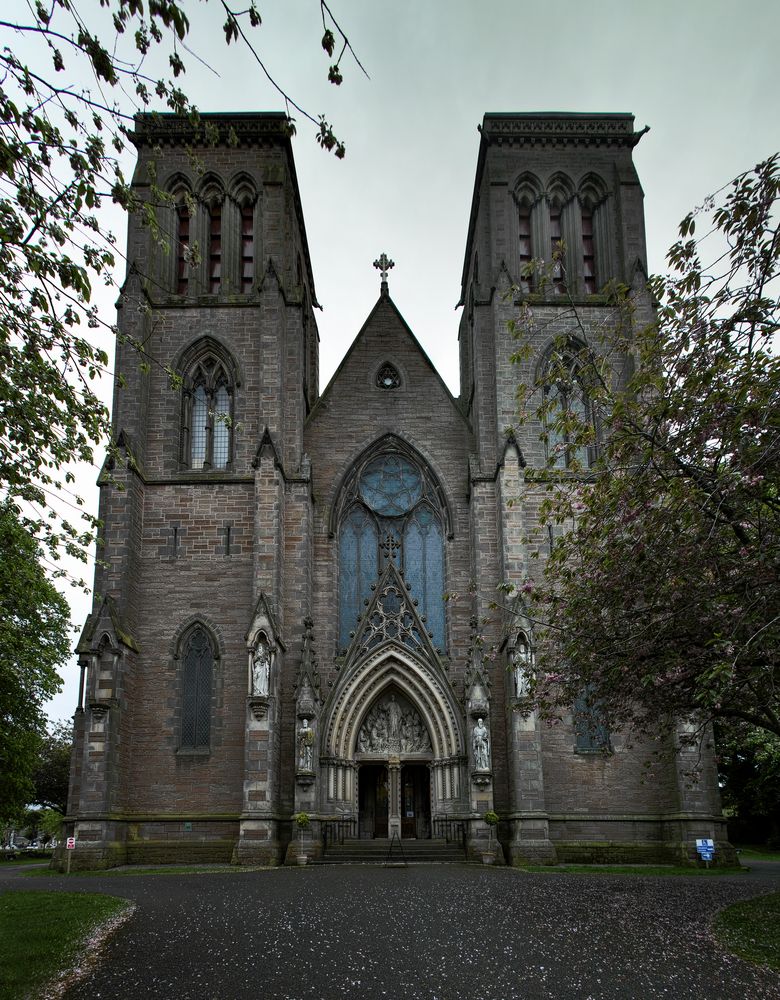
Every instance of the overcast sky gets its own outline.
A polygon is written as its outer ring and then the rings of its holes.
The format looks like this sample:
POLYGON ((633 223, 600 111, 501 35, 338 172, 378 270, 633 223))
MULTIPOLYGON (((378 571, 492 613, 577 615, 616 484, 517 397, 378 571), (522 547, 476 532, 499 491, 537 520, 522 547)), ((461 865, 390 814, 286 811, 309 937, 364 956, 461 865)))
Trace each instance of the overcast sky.
MULTIPOLYGON (((650 271, 660 271, 680 219, 706 196, 780 147, 778 100, 780 93, 780 4, 775 0, 656 0, 652 5, 613 0, 557 0, 556 4, 510 0, 331 0, 331 7, 371 77, 367 79, 347 56, 341 63, 345 81, 339 89, 327 82, 328 58, 319 45, 322 31, 317 0, 260 0, 263 24, 256 35, 257 47, 273 76, 311 114, 324 113, 348 149, 343 162, 318 149, 311 126, 299 116, 294 148, 318 300, 322 391, 377 299, 380 279, 371 262, 384 250, 396 263, 389 280, 392 298, 451 389, 457 395, 457 337, 459 285, 478 147, 477 127, 485 112, 632 112, 638 129, 651 126, 633 153, 645 194, 650 271)), ((185 88, 202 111, 284 111, 284 105, 243 48, 223 45, 218 5, 186 2, 193 23, 188 45, 211 64, 217 74, 189 60, 185 88)), ((68 717, 75 708, 78 670, 74 662, 65 669, 66 689, 48 707, 52 718, 68 717)), ((81 624, 89 609, 87 600, 74 601, 74 620, 81 624)), ((83 0, 84 12, 98 0, 83 0)))

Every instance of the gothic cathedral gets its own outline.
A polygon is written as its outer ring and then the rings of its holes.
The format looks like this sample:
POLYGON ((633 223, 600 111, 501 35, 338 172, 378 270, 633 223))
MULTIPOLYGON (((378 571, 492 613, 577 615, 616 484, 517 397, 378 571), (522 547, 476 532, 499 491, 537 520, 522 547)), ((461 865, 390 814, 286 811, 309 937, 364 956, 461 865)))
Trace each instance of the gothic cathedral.
MULTIPOLYGON (((315 288, 289 134, 284 114, 203 115, 220 139, 209 144, 180 117, 138 117, 135 192, 150 202, 152 179, 172 197, 156 209, 159 234, 130 217, 127 274, 119 305, 113 450, 101 475, 102 542, 93 609, 78 644, 82 681, 76 719, 67 829, 77 840, 74 867, 172 861, 294 862, 301 850, 316 860, 347 844, 396 843, 433 851, 449 842, 470 859, 493 847, 499 863, 574 861, 675 861, 693 855, 696 837, 725 838, 712 761, 692 786, 683 749, 629 742, 572 716, 553 728, 519 710, 533 665, 534 633, 522 616, 480 624, 499 580, 519 583, 539 570, 523 543, 541 500, 527 474, 547 461, 540 428, 530 421, 514 434, 517 379, 533 381, 570 316, 556 278, 535 288, 525 265, 566 243, 567 294, 577 302, 582 335, 611 308, 600 290, 613 277, 634 290, 636 310, 650 318, 642 199, 631 151, 640 137, 627 114, 487 114, 482 124, 461 285, 460 396, 450 394, 390 296, 384 254, 379 297, 327 388, 319 392, 315 288), (530 294, 538 319, 532 357, 517 366, 507 324, 530 294), (495 833, 484 816, 499 814, 495 833)), ((580 386, 575 403, 587 412, 586 390, 580 386)))

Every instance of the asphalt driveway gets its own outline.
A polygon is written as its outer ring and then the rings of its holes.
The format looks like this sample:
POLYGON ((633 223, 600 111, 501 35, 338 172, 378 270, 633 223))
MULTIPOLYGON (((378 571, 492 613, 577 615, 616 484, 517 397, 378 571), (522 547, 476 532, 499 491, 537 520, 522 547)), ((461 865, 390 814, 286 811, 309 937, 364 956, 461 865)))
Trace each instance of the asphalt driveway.
POLYGON ((712 914, 728 903, 780 888, 780 873, 714 878, 669 878, 520 873, 507 869, 431 866, 396 869, 326 866, 240 873, 16 879, 0 875, 0 887, 35 891, 54 888, 112 894, 135 900, 137 911, 106 945, 99 966, 65 993, 66 1000, 165 998, 169 1000, 330 1000, 337 997, 358 1000, 543 1000, 648 1000, 656 997, 704 1000, 780 1000, 780 977, 725 954, 708 930, 712 914))

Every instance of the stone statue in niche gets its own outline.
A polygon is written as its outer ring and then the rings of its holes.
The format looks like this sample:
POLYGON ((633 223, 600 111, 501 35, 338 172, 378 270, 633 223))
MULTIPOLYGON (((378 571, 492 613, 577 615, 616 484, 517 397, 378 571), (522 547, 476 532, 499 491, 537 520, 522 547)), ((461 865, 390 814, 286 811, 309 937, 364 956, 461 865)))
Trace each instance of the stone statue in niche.
POLYGON ((391 694, 388 698, 377 704, 369 711, 358 733, 357 751, 361 753, 422 753, 431 752, 431 744, 428 732, 419 714, 412 706, 400 704, 395 695, 391 694))
POLYGON ((265 636, 261 634, 257 641, 252 660, 252 692, 253 696, 265 697, 269 696, 271 660, 271 652, 265 636))
POLYGON ((479 718, 472 734, 472 745, 474 760, 474 765, 476 770, 487 771, 490 767, 490 758, 489 735, 482 718, 479 718))
POLYGON ((530 657, 528 645, 521 637, 510 653, 510 662, 514 680, 515 694, 517 698, 526 698, 530 690, 530 657))
POLYGON ((313 771, 313 754, 314 732, 310 727, 308 718, 303 718, 301 726, 298 731, 298 766, 300 770, 307 771, 313 771))

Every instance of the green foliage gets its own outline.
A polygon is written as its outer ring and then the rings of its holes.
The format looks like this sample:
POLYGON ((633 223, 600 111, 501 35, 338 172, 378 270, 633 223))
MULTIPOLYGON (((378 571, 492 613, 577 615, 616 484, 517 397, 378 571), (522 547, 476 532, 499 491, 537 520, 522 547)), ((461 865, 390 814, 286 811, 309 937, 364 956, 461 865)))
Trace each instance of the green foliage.
MULTIPOLYGON (((188 116, 196 127, 201 119, 181 87, 190 25, 184 3, 173 0, 105 0, 90 6, 86 20, 73 3, 30 3, 23 16, 0 22, 5 44, 0 51, 0 180, 0 382, 0 495, 21 499, 23 521, 57 561, 63 552, 84 561, 97 525, 73 487, 73 462, 91 463, 95 446, 109 439, 109 414, 95 391, 96 379, 107 370, 113 325, 100 317, 92 297, 96 284, 113 285, 117 256, 114 237, 101 222, 100 211, 107 198, 128 210, 138 210, 154 230, 154 200, 164 194, 154 189, 149 204, 138 205, 122 167, 135 112, 164 110, 188 116), (168 74, 150 68, 167 56, 168 74), (89 89, 79 79, 98 84, 89 89)), ((296 104, 269 73, 251 39, 262 22, 254 0, 238 11, 222 0, 225 42, 241 42, 284 101, 312 123, 318 144, 342 158, 346 149, 323 116, 315 117, 296 104)), ((339 59, 327 69, 329 80, 341 82, 340 60, 346 51, 358 60, 324 0, 320 3, 326 53, 331 57, 337 36, 342 46, 339 59)), ((141 366, 151 363, 139 343, 141 366)))
POLYGON ((0 1000, 17 1000, 21 997, 47 995, 46 985, 76 961, 87 939, 102 923, 119 914, 130 905, 126 900, 99 894, 48 892, 11 892, 0 898, 0 1000))
POLYGON ((498 814, 491 810, 488 810, 483 816, 483 820, 487 825, 492 827, 496 826, 499 822, 499 818, 498 814))
MULTIPOLYGON (((572 460, 564 471, 557 468, 555 454, 539 478, 547 492, 540 516, 552 549, 543 580, 526 588, 530 614, 537 622, 537 675, 533 693, 538 707, 549 716, 558 716, 588 690, 607 726, 653 733, 674 728, 676 718, 685 717, 702 726, 712 719, 737 719, 780 736, 780 353, 778 349, 778 157, 774 157, 739 178, 681 223, 679 240, 669 252, 670 275, 652 280, 649 288, 658 305, 656 322, 641 329, 634 319, 635 298, 625 289, 613 288, 602 326, 596 332, 585 326, 572 306, 572 336, 560 339, 551 365, 534 388, 543 399, 536 413, 547 420, 548 431, 572 453, 599 441, 595 463, 572 460), (548 408, 552 388, 564 394, 574 379, 585 390, 587 413, 548 408), (699 240, 693 237, 697 224, 707 232, 699 240)), ((515 325, 521 346, 534 319, 529 308, 515 325)))
POLYGON ((780 893, 773 893, 732 905, 719 913, 714 924, 715 934, 723 946, 743 959, 775 968, 780 970, 780 893))
POLYGON ((746 821, 756 817, 766 818, 780 833, 780 737, 738 720, 725 725, 718 725, 715 732, 723 807, 728 814, 746 821))
POLYGON ((310 824, 310 817, 308 813, 302 811, 295 814, 293 818, 299 829, 306 829, 310 824))
POLYGON ((69 609, 64 599, 47 579, 40 563, 40 548, 28 529, 22 525, 12 504, 7 501, 0 508, 0 603, 0 820, 12 819, 34 795, 33 774, 46 728, 42 706, 62 685, 56 669, 65 662, 69 654, 69 609))
POLYGON ((73 729, 70 722, 61 721, 50 725, 42 741, 37 757, 33 774, 34 791, 33 802, 64 815, 67 810, 67 802, 73 729))

